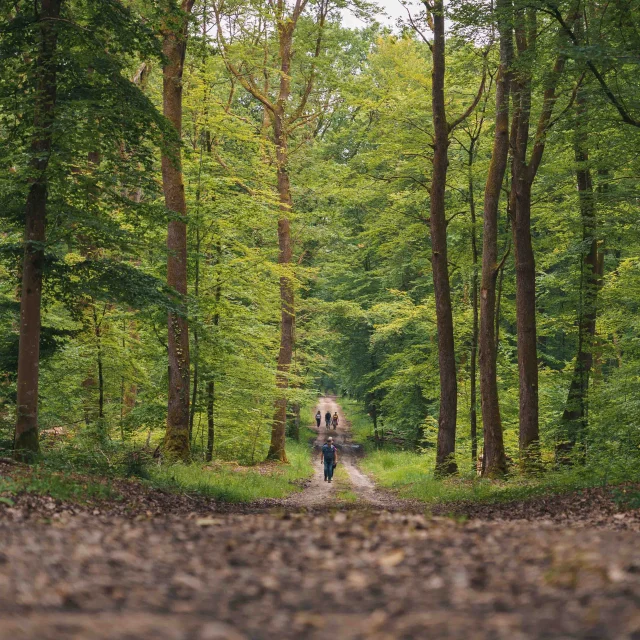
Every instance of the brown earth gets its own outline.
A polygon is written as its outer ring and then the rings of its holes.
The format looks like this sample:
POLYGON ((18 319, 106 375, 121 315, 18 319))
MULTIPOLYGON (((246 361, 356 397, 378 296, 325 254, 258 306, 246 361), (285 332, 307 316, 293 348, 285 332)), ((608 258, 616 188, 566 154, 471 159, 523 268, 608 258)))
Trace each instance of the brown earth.
MULTIPOLYGON (((86 508, 31 495, 19 495, 14 506, 0 504, 0 639, 75 639, 231 640, 240 639, 454 639, 476 640, 583 639, 640 640, 640 587, 639 512, 619 510, 608 491, 602 489, 508 505, 456 505, 457 513, 472 517, 467 520, 428 516, 379 491, 357 467, 355 457, 348 453, 349 435, 344 415, 336 436, 343 449, 339 464, 344 464, 359 500, 349 511, 334 499, 334 487, 317 478, 319 454, 315 454, 316 474, 304 493, 288 500, 232 507, 208 500, 130 487, 127 505, 106 503, 86 508)), ((333 406, 334 399, 322 399, 322 406, 333 406)))

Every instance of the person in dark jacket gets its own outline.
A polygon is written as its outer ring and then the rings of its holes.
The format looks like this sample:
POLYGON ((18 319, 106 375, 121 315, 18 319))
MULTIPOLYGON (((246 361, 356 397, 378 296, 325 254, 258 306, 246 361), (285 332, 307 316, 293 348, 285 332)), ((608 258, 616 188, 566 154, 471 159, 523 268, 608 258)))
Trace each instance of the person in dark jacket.
POLYGON ((322 447, 321 460, 324 466, 324 480, 330 483, 332 482, 333 473, 338 459, 337 449, 333 443, 333 438, 329 437, 327 441, 322 447))
POLYGON ((329 429, 330 428, 331 420, 331 415, 330 411, 327 411, 325 414, 325 423, 326 429, 329 429))

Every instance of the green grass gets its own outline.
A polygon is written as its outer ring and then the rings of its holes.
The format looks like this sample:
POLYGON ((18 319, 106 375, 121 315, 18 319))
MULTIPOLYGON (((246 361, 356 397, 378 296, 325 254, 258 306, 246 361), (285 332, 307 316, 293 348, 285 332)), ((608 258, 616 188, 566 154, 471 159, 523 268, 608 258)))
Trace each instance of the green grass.
POLYGON ((342 464, 338 463, 334 471, 333 482, 335 484, 336 496, 336 500, 345 503, 354 503, 359 499, 355 492, 351 490, 351 484, 348 473, 342 464))
POLYGON ((18 494, 25 493, 50 496, 52 498, 81 504, 96 500, 117 499, 121 498, 120 494, 113 489, 109 481, 101 482, 93 478, 89 478, 72 474, 55 472, 39 466, 31 468, 21 469, 11 477, 0 478, 0 501, 6 504, 12 504, 14 499, 18 494))
POLYGON ((204 465, 200 463, 164 465, 148 468, 149 477, 147 481, 150 486, 167 490, 198 494, 228 502, 249 502, 265 498, 283 498, 302 489, 302 482, 311 476, 313 472, 308 442, 311 432, 306 428, 301 430, 299 443, 292 440, 287 441, 287 453, 289 464, 270 463, 252 467, 234 466, 223 464, 204 465))
POLYGON ((374 447, 371 438, 373 435, 373 423, 371 419, 364 410, 361 403, 355 400, 348 398, 340 398, 338 402, 341 406, 346 419, 351 424, 352 435, 352 439, 354 443, 365 445, 367 449, 374 447))
POLYGON ((380 486, 393 490, 402 498, 415 499, 431 504, 453 503, 462 501, 491 502, 505 502, 525 499, 541 495, 565 493, 588 487, 610 485, 638 479, 637 468, 621 466, 604 470, 596 467, 581 467, 557 471, 550 471, 538 476, 513 476, 504 480, 492 480, 471 476, 446 479, 437 479, 433 477, 434 456, 402 451, 372 451, 361 463, 362 469, 371 475, 380 486))

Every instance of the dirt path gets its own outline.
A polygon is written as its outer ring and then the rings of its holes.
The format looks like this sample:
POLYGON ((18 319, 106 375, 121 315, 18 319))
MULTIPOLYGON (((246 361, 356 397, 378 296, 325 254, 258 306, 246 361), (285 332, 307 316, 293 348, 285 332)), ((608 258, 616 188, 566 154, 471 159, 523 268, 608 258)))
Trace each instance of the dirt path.
MULTIPOLYGON (((246 505, 244 513, 224 513, 230 506, 157 491, 135 495, 136 511, 128 512, 134 500, 89 510, 30 494, 19 495, 13 505, 0 502, 0 640, 636 640, 640 640, 640 510, 620 512, 607 491, 596 489, 556 499, 541 499, 504 508, 470 505, 472 518, 465 521, 408 512, 405 502, 389 501, 358 468, 356 457, 349 453, 350 437, 345 417, 339 409, 341 426, 335 434, 342 449, 341 463, 358 498, 355 509, 346 510, 335 500, 336 486, 324 483, 318 455, 314 455, 314 476, 304 492, 273 507, 246 505)), ((333 398, 322 398, 320 410, 337 409, 333 398)), ((326 432, 322 426, 315 442, 324 442, 326 432)))
POLYGON ((365 507, 390 510, 407 510, 410 506, 406 501, 402 501, 389 494, 378 489, 370 478, 360 470, 357 464, 357 456, 352 447, 352 441, 350 424, 334 396, 321 397, 315 411, 320 410, 322 417, 321 426, 318 430, 315 424, 310 428, 317 433, 312 460, 314 467, 314 474, 305 490, 283 501, 283 505, 288 508, 301 508, 316 509, 322 507, 333 508, 336 504, 334 499, 336 483, 324 483, 323 469, 320 459, 320 449, 329 436, 333 437, 339 450, 339 465, 343 466, 347 472, 351 489, 357 497, 357 502, 351 507, 365 507), (328 411, 332 415, 337 411, 339 420, 337 429, 325 429, 324 415, 328 411))

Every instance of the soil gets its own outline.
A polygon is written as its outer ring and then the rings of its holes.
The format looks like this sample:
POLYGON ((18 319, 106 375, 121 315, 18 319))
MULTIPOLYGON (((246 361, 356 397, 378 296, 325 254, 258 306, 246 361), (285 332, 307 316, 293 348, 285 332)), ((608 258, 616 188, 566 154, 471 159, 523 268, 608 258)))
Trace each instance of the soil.
MULTIPOLYGON (((334 485, 323 482, 318 452, 314 453, 315 474, 305 491, 287 500, 231 507, 202 498, 185 497, 123 485, 118 489, 128 494, 127 503, 82 507, 32 495, 20 495, 13 506, 0 504, 0 640, 130 639, 177 640, 303 639, 324 640, 464 639, 469 640, 589 639, 634 640, 640 639, 640 514, 638 510, 620 511, 609 491, 602 489, 508 505, 455 505, 456 518, 429 515, 381 491, 358 469, 356 456, 350 453, 348 424, 339 411, 341 425, 335 435, 341 448, 339 464, 344 464, 359 500, 348 510, 336 500, 334 485)), ((321 400, 321 409, 335 406, 334 398, 321 400)), ((322 425, 317 442, 327 437, 322 425)))

